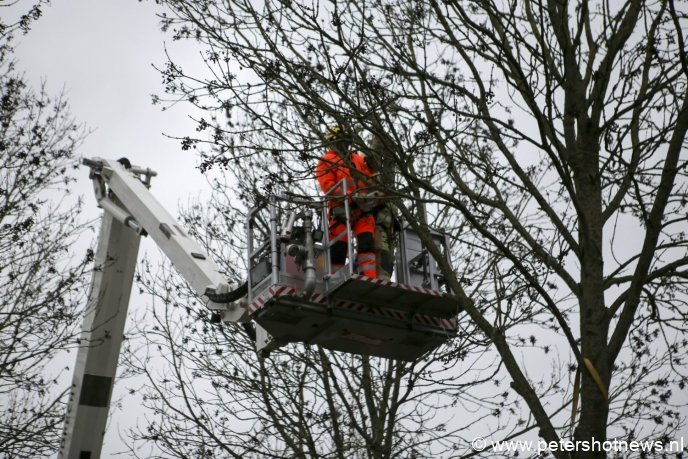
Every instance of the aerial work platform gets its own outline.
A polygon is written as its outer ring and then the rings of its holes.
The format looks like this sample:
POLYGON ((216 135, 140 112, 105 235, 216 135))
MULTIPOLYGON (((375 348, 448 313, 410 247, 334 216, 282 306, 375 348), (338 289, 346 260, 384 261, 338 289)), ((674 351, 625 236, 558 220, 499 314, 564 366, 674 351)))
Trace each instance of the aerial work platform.
MULTIPOLYGON (((257 343, 268 349, 292 342, 302 342, 344 352, 413 361, 455 336, 458 330, 457 317, 462 310, 459 299, 448 291, 438 270, 437 263, 422 244, 418 235, 407 225, 402 225, 396 253, 396 282, 370 278, 356 273, 355 268, 348 264, 332 273, 328 250, 331 244, 325 231, 313 227, 307 212, 296 216, 282 209, 285 203, 274 197, 267 206, 253 210, 249 216, 248 235, 250 272, 248 282, 248 313, 252 320, 270 335, 271 343, 257 343), (312 245, 313 266, 309 282, 305 262, 306 245, 312 245), (302 226, 293 225, 299 218, 307 222, 302 226)), ((446 236, 433 230, 432 238, 448 257, 446 236)), ((326 206, 314 208, 321 222, 327 222, 326 206)), ((353 238, 349 237, 349 260, 354 259, 353 238)))
POLYGON ((385 282, 356 275, 342 284, 339 289, 327 296, 315 292, 309 299, 299 297, 297 289, 281 283, 271 285, 250 303, 249 315, 279 342, 301 342, 320 345, 329 349, 365 355, 371 355, 409 361, 415 360, 457 334, 456 313, 437 315, 423 313, 423 303, 435 301, 449 305, 458 310, 457 301, 447 296, 430 291, 419 291, 405 285, 392 282, 385 282), (395 298, 390 302, 387 298, 395 298))
MULTIPOLYGON (((350 263, 337 270, 332 269, 330 249, 343 235, 330 242, 328 233, 327 200, 274 196, 250 212, 247 219, 247 244, 248 278, 244 284, 233 284, 212 258, 153 196, 149 190, 154 171, 132 165, 125 157, 117 161, 94 158, 83 160, 90 172, 98 205, 104 210, 92 279, 69 399, 59 457, 95 459, 100 456, 136 265, 140 238, 147 235, 164 252, 179 273, 211 312, 213 320, 241 324, 255 341, 256 349, 263 356, 287 343, 301 342, 348 353, 411 361, 419 358, 458 334, 460 301, 448 288, 437 262, 430 252, 437 254, 450 264, 447 236, 423 226, 424 238, 402 221, 399 227, 393 281, 363 277, 350 263), (429 250, 421 240, 432 242, 433 250, 429 250)), ((355 260, 355 241, 351 229, 351 198, 371 199, 371 194, 338 197, 345 207, 348 260, 355 260)), ((340 190, 350 189, 345 184, 339 183, 340 190)))

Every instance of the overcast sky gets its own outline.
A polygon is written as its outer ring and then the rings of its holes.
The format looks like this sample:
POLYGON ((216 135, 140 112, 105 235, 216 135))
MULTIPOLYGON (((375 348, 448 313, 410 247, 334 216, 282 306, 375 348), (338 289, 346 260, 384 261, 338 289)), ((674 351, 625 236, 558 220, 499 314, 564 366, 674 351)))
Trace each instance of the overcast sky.
MULTIPOLYGON (((49 94, 55 95, 65 90, 73 116, 93 130, 80 149, 79 156, 115 158, 126 156, 135 164, 152 168, 160 174, 153 181, 152 192, 172 214, 189 198, 207 193, 206 181, 195 168, 196 161, 193 153, 182 151, 178 141, 165 138, 162 134, 182 135, 194 131, 194 124, 186 115, 187 106, 179 106, 164 112, 151 104, 151 93, 161 94, 161 77, 152 66, 164 64, 166 37, 159 29, 156 13, 160 8, 152 2, 139 2, 135 0, 55 0, 52 5, 43 8, 44 15, 34 25, 28 35, 17 37, 16 56, 18 65, 35 88, 45 79, 49 94)), ((125 399, 121 408, 113 410, 103 453, 104 458, 122 450, 123 429, 130 425, 140 414, 135 400, 125 399)), ((83 168, 75 191, 86 198, 85 217, 94 218, 102 212, 96 206, 87 169, 83 168)), ((194 60, 199 50, 176 43, 167 50, 175 57, 187 62, 194 60)), ((131 384, 127 381, 116 386, 113 400, 120 399, 131 384)), ((156 255, 158 251, 150 241, 145 239, 140 252, 156 255)), ((131 303, 129 317, 131 321, 132 310, 147 300, 134 298, 131 303)), ((30 2, 19 1, 14 12, 27 8, 30 2)))
MULTIPOLYGON (((160 7, 151 2, 139 2, 135 0, 58 0, 43 9, 44 14, 33 26, 28 35, 19 37, 16 56, 28 79, 37 85, 45 78, 50 94, 66 91, 74 117, 95 131, 86 139, 80 153, 84 157, 99 156, 112 158, 129 157, 132 163, 153 168, 160 174, 154 181, 154 192, 170 210, 174 210, 179 200, 183 200, 204 182, 200 173, 194 169, 195 159, 193 153, 181 151, 178 141, 164 138, 163 133, 179 135, 193 131, 194 126, 185 113, 185 105, 165 111, 151 104, 151 94, 162 92, 162 79, 153 66, 164 64, 165 36, 159 29, 156 14, 160 7)), ((169 49, 174 56, 185 60, 184 49, 177 42, 169 49)), ((86 170, 81 185, 91 194, 86 170)), ((189 61, 197 51, 187 46, 189 61)))

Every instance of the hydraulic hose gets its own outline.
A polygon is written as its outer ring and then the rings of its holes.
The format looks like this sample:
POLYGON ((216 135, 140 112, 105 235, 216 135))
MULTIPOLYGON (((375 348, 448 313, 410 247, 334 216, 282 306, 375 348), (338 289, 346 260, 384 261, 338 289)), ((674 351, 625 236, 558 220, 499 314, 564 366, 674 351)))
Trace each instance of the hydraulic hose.
POLYGON ((248 292, 248 282, 246 281, 240 286, 236 289, 229 292, 223 293, 217 293, 212 289, 206 290, 205 294, 212 302, 219 303, 231 303, 245 296, 248 292))

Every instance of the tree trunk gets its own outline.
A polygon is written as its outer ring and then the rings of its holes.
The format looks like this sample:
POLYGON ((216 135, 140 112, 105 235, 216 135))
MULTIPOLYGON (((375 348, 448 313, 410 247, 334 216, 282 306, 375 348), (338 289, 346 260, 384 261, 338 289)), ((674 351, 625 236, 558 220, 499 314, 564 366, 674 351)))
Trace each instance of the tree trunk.
POLYGON ((578 227, 579 235, 581 272, 579 302, 580 308, 581 355, 590 361, 600 376, 604 386, 604 392, 593 379, 589 370, 584 365, 580 368, 582 372, 581 397, 581 414, 574 436, 574 440, 587 442, 589 448, 578 446, 575 458, 598 458, 607 456, 601 445, 606 439, 606 429, 609 409, 606 394, 611 378, 611 372, 604 357, 607 344, 608 326, 604 295, 603 229, 601 186, 599 172, 599 146, 594 133, 580 133, 573 173, 579 207, 579 218, 578 227))

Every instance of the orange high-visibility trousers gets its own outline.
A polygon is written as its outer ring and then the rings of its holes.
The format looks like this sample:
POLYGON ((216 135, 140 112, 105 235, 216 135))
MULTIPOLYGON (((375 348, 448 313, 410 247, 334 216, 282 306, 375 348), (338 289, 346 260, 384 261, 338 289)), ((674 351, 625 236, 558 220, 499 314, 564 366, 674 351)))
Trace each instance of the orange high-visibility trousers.
MULTIPOLYGON (((352 231, 356 239, 357 244, 356 251, 356 262, 358 273, 371 278, 377 278, 377 267, 376 256, 374 248, 374 239, 375 221, 372 215, 366 214, 362 214, 359 209, 353 209, 352 216, 352 231)), ((340 236, 343 236, 331 247, 331 259, 333 270, 336 270, 343 266, 346 260, 348 245, 348 237, 346 233, 346 224, 331 217, 330 221, 329 236, 331 241, 340 236)))

